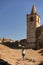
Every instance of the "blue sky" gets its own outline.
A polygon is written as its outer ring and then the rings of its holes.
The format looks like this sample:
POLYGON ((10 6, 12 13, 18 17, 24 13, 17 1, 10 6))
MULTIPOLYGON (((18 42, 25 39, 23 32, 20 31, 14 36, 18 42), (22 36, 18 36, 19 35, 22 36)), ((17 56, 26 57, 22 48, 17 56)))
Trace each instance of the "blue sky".
POLYGON ((4 38, 2 37, 6 38, 10 38, 14 40, 18 40, 26 38, 26 31, 27 33, 26 26, 26 14, 30 14, 33 4, 36 6, 37 11, 41 18, 41 25, 43 25, 43 0, 0 0, 0 38, 4 38))

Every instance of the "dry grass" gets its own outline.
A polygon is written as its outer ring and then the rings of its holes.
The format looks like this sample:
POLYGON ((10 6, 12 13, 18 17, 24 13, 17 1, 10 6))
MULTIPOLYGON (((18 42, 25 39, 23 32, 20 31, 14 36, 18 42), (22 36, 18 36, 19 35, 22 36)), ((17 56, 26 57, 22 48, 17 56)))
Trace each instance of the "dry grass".
POLYGON ((25 49, 26 53, 24 61, 22 59, 22 55, 21 54, 22 50, 20 49, 11 49, 8 47, 1 44, 0 45, 0 58, 5 60, 12 65, 38 65, 42 60, 43 62, 43 56, 39 53, 37 53, 41 51, 42 50, 37 50, 37 51, 30 49, 25 49))

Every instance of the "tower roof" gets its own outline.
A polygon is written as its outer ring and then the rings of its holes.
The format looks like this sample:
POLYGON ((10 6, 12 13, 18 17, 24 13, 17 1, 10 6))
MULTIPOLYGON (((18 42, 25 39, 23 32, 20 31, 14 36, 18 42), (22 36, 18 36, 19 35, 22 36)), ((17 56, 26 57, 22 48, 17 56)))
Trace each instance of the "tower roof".
POLYGON ((32 7, 31 14, 35 14, 36 12, 36 7, 33 5, 32 7))

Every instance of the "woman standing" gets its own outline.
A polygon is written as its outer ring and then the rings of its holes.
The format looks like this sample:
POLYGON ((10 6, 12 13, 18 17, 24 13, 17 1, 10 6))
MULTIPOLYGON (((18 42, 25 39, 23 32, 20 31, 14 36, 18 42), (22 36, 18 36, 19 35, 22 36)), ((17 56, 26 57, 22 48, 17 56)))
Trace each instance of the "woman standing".
POLYGON ((24 47, 22 50, 22 58, 24 61, 25 52, 24 47))

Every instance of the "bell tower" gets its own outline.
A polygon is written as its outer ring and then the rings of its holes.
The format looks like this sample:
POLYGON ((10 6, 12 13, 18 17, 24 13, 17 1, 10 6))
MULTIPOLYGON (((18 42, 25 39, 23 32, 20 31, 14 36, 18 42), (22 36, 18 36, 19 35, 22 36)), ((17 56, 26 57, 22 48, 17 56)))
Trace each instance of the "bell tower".
POLYGON ((36 28, 39 27, 40 27, 40 17, 37 13, 36 11, 36 7, 33 5, 32 9, 30 14, 27 14, 27 46, 30 47, 30 48, 35 46, 36 38, 36 34, 35 31, 36 33, 36 28))

